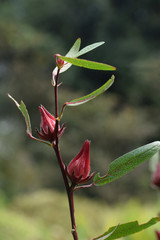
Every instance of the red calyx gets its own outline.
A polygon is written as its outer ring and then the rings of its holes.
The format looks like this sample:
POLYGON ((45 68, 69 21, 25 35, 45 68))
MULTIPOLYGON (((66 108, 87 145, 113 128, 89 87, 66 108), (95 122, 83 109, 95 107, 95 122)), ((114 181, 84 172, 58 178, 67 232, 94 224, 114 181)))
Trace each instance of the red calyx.
POLYGON ((80 151, 76 157, 70 162, 67 168, 67 174, 73 184, 76 185, 88 182, 92 177, 93 177, 94 173, 90 174, 90 155, 89 157, 90 151, 90 141, 86 140, 80 151))
MULTIPOLYGON (((39 135, 39 138, 43 139, 43 140, 51 142, 51 143, 55 141, 56 137, 56 118, 52 115, 41 105, 39 108, 41 114, 41 118, 40 131, 37 130, 37 134, 39 135)), ((65 127, 64 129, 64 124, 62 127, 58 129, 58 137, 59 137, 63 134, 65 127)))

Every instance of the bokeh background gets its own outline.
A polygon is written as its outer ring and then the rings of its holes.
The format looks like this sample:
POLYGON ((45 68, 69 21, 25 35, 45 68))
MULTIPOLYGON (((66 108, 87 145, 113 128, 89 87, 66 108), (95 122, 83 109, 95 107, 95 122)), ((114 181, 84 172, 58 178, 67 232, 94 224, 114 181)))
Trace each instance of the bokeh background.
MULTIPOLYGON (((48 147, 29 139, 25 132, 25 123, 20 113, 7 96, 9 92, 18 102, 22 99, 25 103, 30 114, 33 131, 40 126, 40 115, 38 107, 41 103, 52 113, 54 113, 54 92, 51 83, 51 73, 55 66, 54 57, 55 52, 65 55, 78 37, 82 38, 82 47, 100 41, 106 41, 104 45, 87 54, 83 58, 107 63, 116 67, 116 80, 114 84, 107 92, 96 99, 84 105, 66 109, 62 120, 66 122, 67 128, 61 140, 61 149, 63 158, 66 164, 77 154, 86 139, 91 140, 91 163, 92 171, 98 171, 105 174, 110 162, 121 155, 135 148, 152 141, 160 139, 160 85, 159 81, 160 71, 160 0, 123 1, 113 0, 78 0, 74 1, 70 0, 0 0, 0 170, 1 208, 0 227, 2 233, 1 240, 17 240, 22 238, 18 225, 24 223, 21 228, 24 240, 49 239, 69 239, 65 232, 61 213, 64 206, 57 207, 55 203, 65 202, 64 197, 64 187, 54 153, 48 147), (33 236, 28 235, 27 229, 31 227, 23 215, 33 222, 33 236), (58 209, 54 222, 48 209, 58 209), (13 231, 8 235, 7 224, 13 231), (37 215, 38 209, 43 209, 42 214, 37 215), (52 233, 48 232, 48 225, 52 229, 52 233), (10 217, 11 208, 13 212, 10 217), (46 228, 44 222, 48 224, 46 228)), ((122 216, 126 215, 128 221, 135 220, 132 214, 143 216, 145 211, 140 211, 145 204, 148 210, 154 207, 150 217, 155 216, 160 209, 156 208, 157 192, 150 187, 151 172, 149 162, 144 164, 128 175, 104 187, 82 190, 76 196, 86 200, 86 208, 105 205, 99 211, 103 220, 107 214, 108 204, 112 207, 108 214, 110 220, 117 207, 117 216, 113 221, 113 226, 124 220, 122 216), (129 212, 125 213, 129 208, 129 212)), ((63 83, 60 88, 59 99, 59 107, 66 101, 82 96, 101 86, 111 76, 112 72, 91 71, 72 66, 68 71, 61 75, 60 79, 63 83)), ((88 238, 95 228, 79 210, 79 217, 82 227, 79 231, 82 240, 88 238)), ((149 234, 138 239, 154 239, 154 233, 152 229, 152 237, 148 238, 149 234)), ((98 217, 98 208, 92 218, 98 217)), ((109 222, 105 222, 106 226, 110 226, 109 222)), ((103 227, 101 221, 98 224, 103 227)))

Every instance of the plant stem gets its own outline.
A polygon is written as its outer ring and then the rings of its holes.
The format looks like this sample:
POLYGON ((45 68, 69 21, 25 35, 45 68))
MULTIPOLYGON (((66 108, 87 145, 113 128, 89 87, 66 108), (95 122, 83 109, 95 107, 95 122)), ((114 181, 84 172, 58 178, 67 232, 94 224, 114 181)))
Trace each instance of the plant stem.
POLYGON ((65 170, 65 167, 60 154, 59 148, 60 147, 56 146, 54 148, 57 158, 61 171, 63 178, 67 194, 68 198, 70 213, 72 229, 72 233, 73 237, 74 240, 78 240, 78 237, 76 229, 76 225, 74 211, 74 205, 73 190, 69 185, 65 170))
POLYGON ((59 77, 60 69, 58 69, 55 81, 55 117, 58 118, 58 81, 59 77))
MULTIPOLYGON (((73 237, 74 240, 78 240, 78 237, 76 229, 76 225, 74 211, 74 203, 73 192, 73 188, 69 186, 69 183, 66 175, 65 166, 62 160, 59 147, 59 135, 58 137, 59 122, 60 121, 56 120, 56 126, 55 128, 56 134, 56 138, 54 146, 54 148, 56 155, 60 168, 62 175, 64 183, 68 198, 70 213, 72 229, 72 233, 73 237)), ((55 83, 55 114, 57 120, 58 117, 58 83, 59 73, 59 69, 58 69, 56 78, 55 83)))
POLYGON ((71 219, 72 225, 72 233, 74 240, 78 240, 77 230, 76 229, 76 225, 74 211, 74 200, 73 195, 73 191, 70 187, 69 198, 70 200, 69 201, 70 209, 72 209, 72 211, 70 211, 71 217, 72 221, 71 219))

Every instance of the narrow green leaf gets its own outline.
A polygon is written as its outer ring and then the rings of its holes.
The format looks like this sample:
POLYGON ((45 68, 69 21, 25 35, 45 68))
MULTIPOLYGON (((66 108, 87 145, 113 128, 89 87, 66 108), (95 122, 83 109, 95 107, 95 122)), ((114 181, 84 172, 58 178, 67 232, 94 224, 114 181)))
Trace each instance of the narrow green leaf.
POLYGON ((112 75, 111 79, 109 79, 106 83, 96 90, 89 94, 80 98, 76 99, 73 100, 69 102, 65 102, 63 105, 59 119, 60 118, 61 118, 63 114, 64 108, 67 106, 75 106, 80 105, 89 101, 95 98, 104 92, 113 84, 114 80, 114 75, 112 75))
POLYGON ((109 230, 102 235, 98 237, 89 240, 112 240, 127 236, 141 231, 148 228, 153 225, 160 221, 160 217, 156 217, 151 219, 146 223, 142 224, 139 225, 138 221, 135 221, 123 224, 117 225, 119 226, 115 229, 116 226, 109 228, 109 230), (110 236, 107 235, 110 233, 113 232, 110 236), (115 231, 112 230, 116 229, 115 230, 115 231))
POLYGON ((114 75, 112 75, 111 79, 109 79, 106 83, 96 90, 89 94, 80 98, 72 100, 72 101, 66 103, 66 105, 71 106, 76 106, 82 104, 91 100, 98 96, 104 92, 113 84, 114 80, 114 75))
POLYGON ((27 130, 26 131, 28 135, 30 138, 35 140, 46 144, 50 146, 51 146, 51 144, 47 142, 40 139, 36 138, 32 135, 32 131, 30 119, 27 108, 26 107, 24 103, 23 102, 22 100, 20 104, 19 104, 9 93, 8 96, 16 105, 22 114, 25 120, 27 130))
POLYGON ((117 225, 114 229, 114 226, 111 232, 110 230, 110 232, 103 236, 101 236, 94 238, 88 239, 91 240, 95 240, 93 239, 101 240, 105 240, 106 239, 113 234, 113 233, 117 228, 119 225, 117 225))
POLYGON ((32 136, 32 132, 30 118, 26 107, 24 103, 23 102, 22 100, 20 104, 12 97, 12 96, 8 94, 9 98, 13 101, 14 101, 14 102, 18 108, 21 112, 25 120, 27 129, 27 134, 32 136))
MULTIPOLYGON (((100 46, 106 42, 100 42, 89 45, 81 50, 79 51, 81 43, 81 39, 79 38, 78 38, 75 43, 74 43, 72 47, 69 51, 65 56, 66 57, 74 58, 82 55, 100 46)), ((71 63, 66 63, 60 71, 60 73, 61 73, 69 69, 72 65, 71 63)), ((57 68, 56 71, 57 73, 57 68)))
POLYGON ((109 170, 107 174, 101 177, 99 174, 99 173, 95 175, 94 180, 95 185, 99 186, 102 185, 106 184, 115 180, 126 174, 135 168, 139 165, 148 160, 157 152, 160 150, 160 141, 155 141, 155 142, 145 145, 134 150, 118 158, 112 162, 109 166, 109 170))
POLYGON ((86 68, 96 70, 112 71, 116 70, 116 68, 112 66, 102 63, 86 60, 85 59, 71 58, 63 56, 59 56, 59 58, 69 63, 77 66, 86 68))
POLYGON ((81 39, 79 38, 78 38, 69 51, 66 55, 66 57, 73 57, 77 56, 78 52, 80 48, 81 43, 81 39))
POLYGON ((76 56, 70 56, 66 55, 66 57, 78 57, 90 51, 91 51, 96 48, 100 46, 106 42, 103 41, 101 42, 99 42, 89 45, 82 49, 76 54, 74 55, 76 56))

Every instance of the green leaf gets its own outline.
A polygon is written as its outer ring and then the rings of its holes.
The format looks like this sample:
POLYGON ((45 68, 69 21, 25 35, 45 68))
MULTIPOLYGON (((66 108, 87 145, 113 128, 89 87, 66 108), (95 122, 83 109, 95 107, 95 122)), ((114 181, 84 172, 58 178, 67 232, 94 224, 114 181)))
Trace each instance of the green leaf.
POLYGON ((118 158, 112 162, 109 166, 109 170, 107 174, 101 177, 99 174, 99 173, 95 175, 94 180, 95 185, 99 186, 102 185, 106 184, 115 180, 126 174, 135 168, 139 165, 148 160, 157 152, 159 151, 160 147, 160 141, 155 141, 155 142, 145 145, 134 150, 118 158))
MULTIPOLYGON (((72 47, 69 51, 65 56, 66 57, 74 58, 82 55, 90 51, 91 51, 96 48, 100 46, 106 42, 98 42, 87 46, 79 51, 81 43, 81 39, 79 38, 78 38, 72 47)), ((68 63, 66 64, 65 64, 63 68, 62 68, 60 72, 62 73, 63 72, 69 69, 72 65, 73 64, 68 63)))
MULTIPOLYGON (((100 236, 99 235, 98 240, 105 240, 106 239, 113 234, 113 233, 117 228, 119 226, 114 227, 116 228, 113 227, 112 231, 111 231, 105 235, 104 236, 100 236)), ((91 238, 93 239, 88 239, 90 240, 94 240, 95 238, 91 238)), ((98 238, 96 238, 96 239, 97 239, 98 238)))
POLYGON ((32 135, 32 131, 30 119, 27 108, 26 107, 24 103, 23 102, 22 100, 20 104, 9 94, 8 95, 8 96, 16 105, 21 112, 25 120, 27 130, 26 131, 29 137, 35 140, 46 144, 50 146, 52 145, 47 142, 40 139, 36 138, 32 135))
POLYGON ((27 134, 32 136, 32 132, 30 118, 26 107, 24 103, 23 102, 22 100, 20 104, 12 97, 12 96, 8 94, 9 98, 14 101, 14 102, 18 108, 21 112, 25 120, 27 129, 27 134))
MULTIPOLYGON (((87 46, 79 51, 81 43, 81 39, 79 38, 78 38, 75 43, 74 43, 72 47, 66 55, 65 57, 72 58, 74 58, 82 55, 102 45, 103 44, 105 43, 103 42, 98 42, 87 46)), ((72 65, 73 64, 66 61, 64 65, 60 70, 60 73, 62 73, 69 69, 72 65)), ((57 74, 58 69, 56 66, 52 73, 52 77, 53 85, 55 84, 55 77, 57 74)), ((109 70, 116 70, 115 69, 113 66, 112 69, 109 70)), ((108 68, 111 68, 111 66, 107 65, 105 65, 109 67, 108 68)), ((87 61, 86 59, 85 61, 87 61)), ((106 69, 108 70, 110 69, 106 69)))
POLYGON ((71 58, 63 56, 59 56, 59 58, 69 63, 77 66, 86 68, 96 70, 112 71, 116 70, 116 68, 112 66, 102 63, 86 60, 85 59, 71 58))
POLYGON ((118 225, 118 227, 114 226, 110 228, 109 229, 109 230, 102 235, 98 237, 90 239, 91 240, 103 240, 107 239, 108 240, 112 240, 127 236, 141 231, 155 224, 160 221, 160 217, 156 217, 151 219, 146 223, 139 225, 138 221, 135 221, 123 224, 118 225), (112 234, 108 236, 109 232, 110 233, 113 232, 112 234), (115 231, 112 230, 116 229, 115 230, 115 231))
POLYGON ((63 105, 62 110, 60 116, 61 119, 63 112, 63 111, 66 106, 75 106, 80 105, 89 101, 95 98, 104 92, 113 84, 114 80, 114 75, 112 75, 111 79, 109 79, 106 83, 96 90, 89 94, 80 98, 76 99, 73 100, 69 102, 65 102, 63 105))
POLYGON ((101 42, 99 42, 89 45, 82 49, 76 54, 74 55, 76 56, 70 56, 66 55, 66 57, 78 57, 90 51, 91 51, 96 48, 100 46, 106 42, 103 41, 101 42))
POLYGON ((82 104, 91 100, 98 96, 104 92, 113 84, 114 80, 114 75, 112 75, 111 79, 109 79, 106 83, 96 90, 89 94, 80 98, 72 100, 73 101, 67 102, 66 101, 66 105, 71 106, 76 106, 82 104))
POLYGON ((78 38, 75 43, 74 43, 72 47, 66 55, 66 57, 73 57, 77 56, 78 52, 80 48, 81 42, 81 40, 82 39, 78 38))

